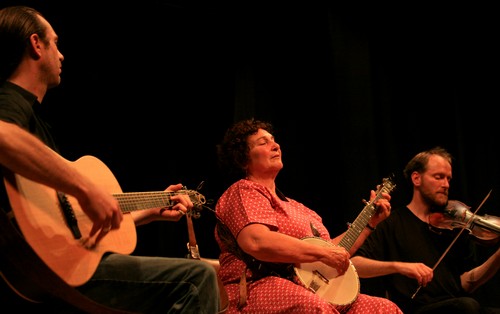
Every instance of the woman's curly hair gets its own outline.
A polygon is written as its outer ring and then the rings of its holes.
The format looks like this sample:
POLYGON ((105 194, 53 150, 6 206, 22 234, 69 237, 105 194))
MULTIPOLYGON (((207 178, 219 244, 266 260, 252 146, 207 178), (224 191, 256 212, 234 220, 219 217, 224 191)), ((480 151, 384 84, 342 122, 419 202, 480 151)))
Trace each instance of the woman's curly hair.
POLYGON ((259 129, 263 129, 273 134, 273 127, 270 123, 250 118, 251 119, 242 120, 232 125, 226 132, 222 142, 216 146, 219 166, 222 169, 226 170, 228 174, 233 175, 239 178, 244 178, 246 175, 246 169, 249 159, 249 146, 247 141, 249 136, 257 133, 259 129))

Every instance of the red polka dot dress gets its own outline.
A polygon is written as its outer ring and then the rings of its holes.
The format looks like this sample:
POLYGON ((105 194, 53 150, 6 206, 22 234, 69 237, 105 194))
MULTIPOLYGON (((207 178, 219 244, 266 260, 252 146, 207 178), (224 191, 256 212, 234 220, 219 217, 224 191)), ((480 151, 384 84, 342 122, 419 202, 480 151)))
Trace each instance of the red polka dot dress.
MULTIPOLYGON (((219 275, 227 291, 230 301, 229 308, 226 313, 319 313, 381 313, 385 314, 402 312, 396 305, 387 299, 359 294, 356 299, 347 309, 341 305, 337 307, 326 300, 307 289, 295 278, 291 280, 275 276, 267 276, 257 279, 250 269, 246 269, 246 301, 242 307, 238 308, 240 300, 240 278, 247 265, 232 252, 216 231, 215 235, 219 246, 221 250, 219 275)), ((218 201, 216 207, 216 214, 234 237, 246 226, 253 223, 264 224, 272 230, 300 239, 313 236, 312 225, 318 231, 321 238, 330 239, 329 232, 323 224, 320 216, 310 209, 295 200, 276 197, 265 187, 258 183, 243 179, 236 182, 225 191, 218 201)))

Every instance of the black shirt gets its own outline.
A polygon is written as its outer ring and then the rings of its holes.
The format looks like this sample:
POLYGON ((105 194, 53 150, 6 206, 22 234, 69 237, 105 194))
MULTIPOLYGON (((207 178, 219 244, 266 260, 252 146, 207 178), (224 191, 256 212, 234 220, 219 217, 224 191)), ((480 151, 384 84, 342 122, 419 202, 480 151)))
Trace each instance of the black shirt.
MULTIPOLYGON (((35 112, 35 107, 42 105, 38 101, 35 95, 17 85, 7 81, 0 83, 0 120, 16 124, 25 129, 36 136, 41 140, 49 147, 55 151, 58 151, 53 138, 50 133, 48 124, 41 119, 35 112)), ((2 184, 0 188, 0 208, 7 212, 10 210, 10 206, 4 185, 2 184)), ((0 179, 3 183, 3 172, 0 170, 0 179)))
MULTIPOLYGON (((406 206, 392 212, 390 216, 379 224, 376 229, 366 240, 362 246, 355 254, 382 261, 421 262, 432 268, 435 266, 454 239, 460 229, 434 229, 414 215, 406 206)), ((426 287, 422 287, 412 300, 411 296, 418 290, 418 280, 399 274, 385 275, 382 281, 390 299, 394 301, 405 313, 410 313, 420 306, 446 299, 464 295, 465 293, 461 286, 460 277, 462 273, 471 269, 475 266, 475 252, 472 240, 467 232, 463 232, 436 268, 433 279, 426 287)))
POLYGON ((0 86, 0 120, 17 124, 42 140, 49 147, 57 151, 57 147, 50 133, 48 124, 36 115, 35 108, 41 105, 38 101, 35 95, 17 85, 7 81, 4 81, 0 86))

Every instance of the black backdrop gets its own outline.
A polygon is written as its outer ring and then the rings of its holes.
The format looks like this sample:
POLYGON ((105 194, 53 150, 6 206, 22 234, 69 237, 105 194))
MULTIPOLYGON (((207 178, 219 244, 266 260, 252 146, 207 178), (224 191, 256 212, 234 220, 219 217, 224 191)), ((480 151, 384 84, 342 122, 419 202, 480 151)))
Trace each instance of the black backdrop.
MULTIPOLYGON (((357 1, 341 5, 326 1, 321 4, 271 4, 198 1, 2 1, 2 5, 27 4, 41 10, 60 36, 60 50, 65 56, 61 86, 47 93, 41 111, 53 127, 63 155, 71 161, 87 154, 100 158, 111 168, 124 192, 163 190, 168 184, 180 182, 193 189, 203 182, 202 194, 215 201, 227 185, 216 167, 215 147, 232 121, 252 116, 272 122, 276 128, 276 136, 283 149, 284 169, 278 178, 278 186, 286 195, 302 202, 319 212, 333 235, 343 232, 363 207, 362 199, 384 178, 394 172, 398 186, 393 194, 393 205, 407 204, 408 193, 400 179, 403 166, 418 151, 437 145, 445 146, 455 157, 451 196, 475 209, 491 188, 492 195, 478 214, 500 216, 500 187, 497 140, 499 134, 495 108, 498 104, 497 19, 492 8, 478 5, 394 4, 357 1)), ((135 254, 182 256, 186 253, 187 232, 185 222, 156 223, 138 228, 139 241, 135 254)), ((207 209, 195 223, 201 256, 217 258, 218 250, 213 237, 214 215, 207 209)), ((487 289, 486 294, 499 295, 497 289, 487 289)), ((489 287, 498 287, 500 282, 496 278, 489 287)), ((482 249, 488 254, 492 247, 482 249)))

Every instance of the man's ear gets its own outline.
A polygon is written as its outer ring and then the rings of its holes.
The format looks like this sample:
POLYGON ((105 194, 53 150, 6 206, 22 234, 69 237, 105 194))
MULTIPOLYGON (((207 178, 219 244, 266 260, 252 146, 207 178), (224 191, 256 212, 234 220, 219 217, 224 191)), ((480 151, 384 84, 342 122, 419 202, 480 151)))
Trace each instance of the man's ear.
POLYGON ((31 57, 36 60, 40 59, 42 52, 43 47, 43 43, 41 39, 38 34, 32 34, 29 39, 30 40, 30 44, 28 48, 28 51, 31 57))
POLYGON ((411 179, 414 186, 420 186, 421 182, 421 174, 419 172, 415 171, 411 174, 411 179))

